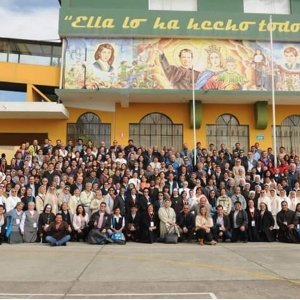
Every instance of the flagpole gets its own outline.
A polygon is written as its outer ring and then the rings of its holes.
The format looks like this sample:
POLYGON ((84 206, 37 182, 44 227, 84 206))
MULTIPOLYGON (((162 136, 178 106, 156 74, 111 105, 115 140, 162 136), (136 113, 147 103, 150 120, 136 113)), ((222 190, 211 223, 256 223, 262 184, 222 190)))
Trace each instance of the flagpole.
POLYGON ((273 139, 274 159, 274 167, 277 168, 277 146, 276 127, 276 112, 275 93, 275 87, 274 68, 274 64, 273 45, 273 36, 272 15, 270 15, 270 41, 271 61, 271 74, 272 86, 271 84, 272 92, 272 109, 273 129, 273 139))
POLYGON ((192 91, 193 109, 193 133, 194 151, 194 166, 196 166, 196 157, 197 153, 196 144, 196 119, 195 121, 196 116, 195 109, 195 80, 194 67, 192 64, 192 91))

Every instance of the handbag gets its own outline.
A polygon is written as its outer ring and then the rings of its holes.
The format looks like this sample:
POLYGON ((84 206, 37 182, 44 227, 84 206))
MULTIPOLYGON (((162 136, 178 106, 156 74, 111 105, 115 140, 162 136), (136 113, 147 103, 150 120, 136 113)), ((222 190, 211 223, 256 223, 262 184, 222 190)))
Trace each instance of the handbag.
POLYGON ((7 227, 7 229, 5 234, 6 238, 9 238, 11 234, 12 230, 13 220, 14 220, 15 210, 13 210, 12 215, 10 219, 10 221, 7 227))
POLYGON ((174 226, 172 226, 167 229, 167 233, 165 234, 164 239, 166 244, 177 244, 178 242, 178 234, 177 234, 174 226))
POLYGON ((167 244, 177 244, 178 242, 178 235, 173 233, 166 233, 164 237, 166 245, 167 244))
POLYGON ((112 238, 114 240, 123 240, 123 235, 120 231, 119 233, 112 233, 111 239, 112 238))

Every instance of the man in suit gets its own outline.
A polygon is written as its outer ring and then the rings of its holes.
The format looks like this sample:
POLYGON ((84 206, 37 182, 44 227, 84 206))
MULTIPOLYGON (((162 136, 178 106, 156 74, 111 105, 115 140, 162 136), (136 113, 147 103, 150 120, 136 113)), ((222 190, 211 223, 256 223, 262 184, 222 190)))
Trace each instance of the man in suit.
POLYGON ((126 227, 126 236, 129 241, 135 241, 135 242, 139 241, 140 235, 140 229, 141 215, 138 211, 137 206, 132 206, 131 208, 131 212, 129 213, 127 219, 126 217, 127 222, 126 227))
POLYGON ((237 200, 234 204, 234 210, 230 212, 229 217, 230 221, 230 225, 232 229, 232 237, 231 242, 236 242, 239 240, 245 241, 243 242, 245 243, 249 242, 248 241, 248 237, 247 233, 248 219, 247 214, 245 210, 241 209, 241 202, 237 200))
POLYGON ((170 194, 172 194, 174 189, 179 189, 178 182, 174 181, 174 174, 172 173, 170 173, 168 177, 168 179, 165 184, 165 186, 168 186, 169 188, 170 194))
POLYGON ((183 241, 190 243, 193 237, 195 229, 195 218, 194 214, 189 211, 189 205, 184 205, 182 211, 177 216, 177 223, 180 235, 180 240, 183 241))
POLYGON ((116 197, 114 201, 113 210, 114 210, 118 207, 120 208, 120 212, 122 216, 125 216, 126 213, 125 208, 125 201, 126 199, 125 194, 126 190, 125 187, 121 187, 120 190, 119 194, 116 197))
POLYGON ((39 185, 35 183, 35 176, 31 176, 33 175, 30 176, 28 181, 29 181, 27 185, 25 185, 26 189, 31 188, 32 190, 32 194, 35 198, 38 194, 39 185))
POLYGON ((286 62, 284 65, 285 68, 289 70, 299 70, 300 68, 300 64, 297 62, 298 58, 298 52, 296 48, 291 46, 290 46, 284 49, 284 57, 286 62))
POLYGON ((213 236, 215 241, 218 241, 218 239, 222 239, 223 242, 225 242, 227 238, 231 240, 232 237, 230 223, 229 218, 225 213, 224 215, 223 206, 218 204, 217 208, 217 212, 213 217, 213 221, 214 225, 212 229, 213 236))

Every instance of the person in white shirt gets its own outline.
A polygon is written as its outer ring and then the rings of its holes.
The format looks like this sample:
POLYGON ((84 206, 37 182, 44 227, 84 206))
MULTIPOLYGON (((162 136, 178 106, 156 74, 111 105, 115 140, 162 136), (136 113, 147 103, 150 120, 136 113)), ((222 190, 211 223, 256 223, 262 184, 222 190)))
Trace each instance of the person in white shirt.
POLYGON ((17 190, 13 188, 13 190, 12 188, 9 194, 9 196, 6 200, 5 198, 5 203, 6 213, 7 213, 14 209, 19 201, 20 203, 21 201, 21 200, 17 195, 17 190))

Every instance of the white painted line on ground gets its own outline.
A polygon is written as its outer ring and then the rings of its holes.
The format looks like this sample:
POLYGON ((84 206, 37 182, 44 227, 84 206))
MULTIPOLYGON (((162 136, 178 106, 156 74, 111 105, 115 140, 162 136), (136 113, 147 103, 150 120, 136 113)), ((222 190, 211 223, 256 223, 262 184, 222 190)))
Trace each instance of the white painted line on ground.
POLYGON ((24 296, 37 297, 41 296, 48 297, 46 296, 59 297, 65 296, 72 297, 111 297, 132 296, 178 296, 207 295, 212 299, 217 299, 217 298, 214 293, 134 293, 114 294, 74 294, 70 293, 66 294, 46 294, 36 293, 38 294, 30 293, 0 293, 0 297, 3 296, 24 296))

